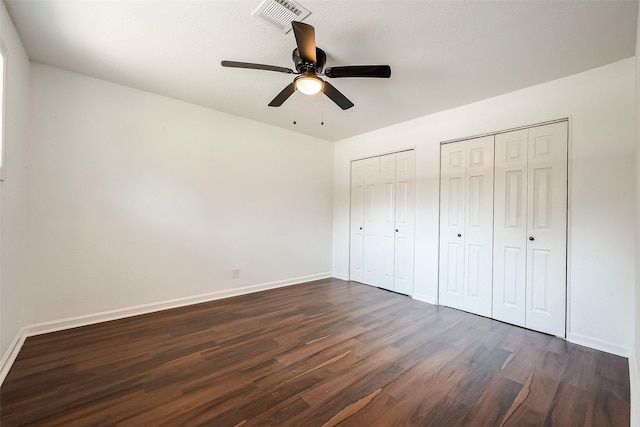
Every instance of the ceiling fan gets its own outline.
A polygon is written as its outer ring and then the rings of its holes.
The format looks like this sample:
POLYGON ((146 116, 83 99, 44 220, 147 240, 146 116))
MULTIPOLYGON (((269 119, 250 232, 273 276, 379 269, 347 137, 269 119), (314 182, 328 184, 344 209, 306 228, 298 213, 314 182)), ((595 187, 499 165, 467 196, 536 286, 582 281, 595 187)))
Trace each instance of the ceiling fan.
POLYGON ((255 69, 273 71, 289 74, 297 74, 292 83, 285 87, 268 105, 272 107, 279 107, 297 90, 307 95, 312 95, 321 91, 341 108, 345 110, 355 105, 332 85, 319 77, 322 76, 332 78, 357 77, 382 78, 389 78, 391 74, 391 69, 389 65, 364 65, 329 67, 323 70, 326 60, 326 53, 315 45, 315 31, 313 26, 299 22, 293 20, 292 25, 297 45, 293 51, 292 56, 296 71, 289 68, 270 65, 222 60, 221 65, 225 67, 255 69))

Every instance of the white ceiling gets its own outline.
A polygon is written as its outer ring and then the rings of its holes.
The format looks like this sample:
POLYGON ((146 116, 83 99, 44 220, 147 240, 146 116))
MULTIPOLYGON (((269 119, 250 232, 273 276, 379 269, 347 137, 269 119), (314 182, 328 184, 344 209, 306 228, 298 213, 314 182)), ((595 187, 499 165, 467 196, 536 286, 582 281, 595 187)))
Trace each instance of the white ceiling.
POLYGON ((297 92, 280 109, 266 106, 292 79, 291 75, 264 71, 224 68, 219 65, 223 59, 293 67, 290 54, 296 43, 292 32, 284 34, 250 15, 262 1, 204 1, 182 0, 164 1, 4 0, 29 55, 32 60, 327 139, 336 140, 569 75, 633 56, 635 44, 637 1, 299 1, 313 13, 304 21, 315 26, 317 45, 328 53, 327 65, 388 64, 392 67, 391 79, 334 79, 330 81, 356 105, 344 112, 321 94, 310 98, 297 92))

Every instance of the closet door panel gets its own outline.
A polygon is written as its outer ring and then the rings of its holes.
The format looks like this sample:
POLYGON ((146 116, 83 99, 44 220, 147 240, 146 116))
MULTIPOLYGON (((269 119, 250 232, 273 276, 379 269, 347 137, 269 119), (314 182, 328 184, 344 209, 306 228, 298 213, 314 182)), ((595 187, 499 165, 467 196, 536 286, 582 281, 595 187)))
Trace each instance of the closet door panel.
POLYGON ((521 326, 525 326, 526 262, 526 223, 527 159, 528 129, 496 135, 495 146, 494 237, 494 263, 493 318, 521 326))
POLYGON ((465 247, 464 256, 465 271, 464 290, 464 310, 484 316, 491 317, 492 299, 493 219, 493 184, 494 136, 488 136, 467 141, 467 166, 465 176, 465 230, 463 235, 465 247))
POLYGON ((566 278, 566 224, 567 202, 567 121, 529 129, 528 148, 528 199, 527 282, 526 327, 559 336, 565 336, 566 278))
POLYGON ((378 194, 379 174, 379 157, 365 159, 364 211, 364 240, 363 263, 363 283, 371 285, 378 286, 377 281, 377 264, 379 260, 380 246, 380 241, 378 225, 379 207, 380 203, 378 194))
POLYGON ((463 295, 464 269, 464 223, 465 213, 464 209, 465 195, 466 143, 459 143, 441 145, 441 162, 440 239, 439 280, 439 303, 445 305, 464 310, 463 295))
POLYGON ((408 295, 413 292, 414 274, 414 249, 415 183, 415 151, 411 150, 395 154, 396 160, 396 181, 395 220, 395 239, 395 264, 394 291, 408 295))
POLYGON ((378 254, 377 266, 378 272, 376 282, 378 286, 390 290, 394 290, 395 258, 395 227, 394 229, 395 215, 396 177, 396 154, 392 154, 379 157, 380 168, 378 190, 378 221, 377 225, 380 241, 380 250, 378 254))
POLYGON ((351 162, 351 200, 350 223, 350 267, 349 278, 354 281, 363 282, 363 276, 364 226, 364 198, 365 176, 365 160, 360 160, 351 162))

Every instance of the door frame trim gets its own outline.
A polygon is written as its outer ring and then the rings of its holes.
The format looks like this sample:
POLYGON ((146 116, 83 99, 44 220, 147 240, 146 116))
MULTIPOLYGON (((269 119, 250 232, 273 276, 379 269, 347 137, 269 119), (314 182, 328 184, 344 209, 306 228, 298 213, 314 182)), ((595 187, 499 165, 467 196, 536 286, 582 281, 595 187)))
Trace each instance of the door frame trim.
POLYGON ((489 132, 481 134, 470 136, 463 137, 449 140, 441 141, 440 144, 441 145, 463 141, 482 137, 507 133, 514 131, 549 125, 566 121, 569 122, 569 117, 566 117, 557 119, 541 122, 529 125, 515 127, 498 131, 489 132))

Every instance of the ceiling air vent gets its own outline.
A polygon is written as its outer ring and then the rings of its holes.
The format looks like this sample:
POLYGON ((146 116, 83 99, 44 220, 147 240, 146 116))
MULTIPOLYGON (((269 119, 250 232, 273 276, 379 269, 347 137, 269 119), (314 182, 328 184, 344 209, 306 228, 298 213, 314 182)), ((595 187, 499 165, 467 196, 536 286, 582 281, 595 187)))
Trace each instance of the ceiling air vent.
POLYGON ((265 0, 260 5, 251 15, 266 22, 280 31, 286 33, 292 29, 291 24, 292 21, 301 21, 309 15, 310 11, 305 8, 298 3, 290 0, 265 0))

